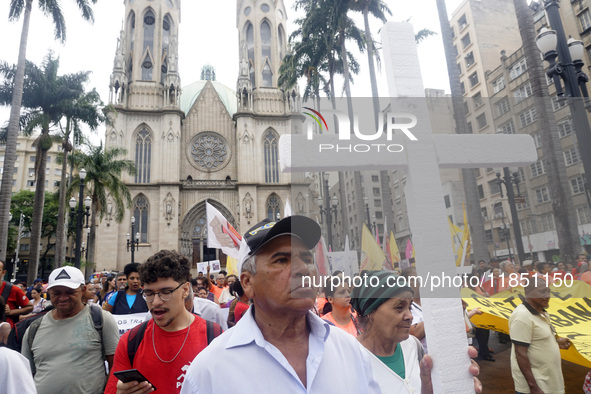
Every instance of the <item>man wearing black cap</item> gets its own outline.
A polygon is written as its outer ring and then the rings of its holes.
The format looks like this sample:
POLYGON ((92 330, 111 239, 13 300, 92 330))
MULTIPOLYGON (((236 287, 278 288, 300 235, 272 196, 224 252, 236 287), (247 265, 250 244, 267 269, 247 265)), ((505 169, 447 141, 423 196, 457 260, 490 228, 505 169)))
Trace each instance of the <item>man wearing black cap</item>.
POLYGON ((304 277, 317 275, 311 251, 320 239, 320 228, 316 222, 303 216, 291 216, 277 222, 265 220, 257 224, 246 233, 243 239, 238 260, 238 269, 243 290, 254 303, 235 327, 223 334, 195 358, 187 372, 181 393, 198 393, 243 392, 246 384, 249 392, 268 392, 271 387, 273 391, 288 392, 377 392, 378 388, 372 374, 368 355, 351 335, 328 324, 310 311, 313 307, 316 293, 314 288, 304 286, 304 277), (227 366, 240 361, 240 367, 229 376, 225 371, 227 366))

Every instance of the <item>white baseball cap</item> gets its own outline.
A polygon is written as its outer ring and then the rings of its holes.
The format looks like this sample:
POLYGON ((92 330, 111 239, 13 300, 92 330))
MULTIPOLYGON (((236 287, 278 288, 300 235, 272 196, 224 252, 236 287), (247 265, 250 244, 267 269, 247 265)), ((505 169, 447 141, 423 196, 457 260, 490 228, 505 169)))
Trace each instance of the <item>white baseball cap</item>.
POLYGON ((65 266, 53 270, 49 277, 47 289, 49 289, 55 286, 64 286, 72 289, 76 289, 85 284, 84 274, 77 268, 70 266, 65 266))

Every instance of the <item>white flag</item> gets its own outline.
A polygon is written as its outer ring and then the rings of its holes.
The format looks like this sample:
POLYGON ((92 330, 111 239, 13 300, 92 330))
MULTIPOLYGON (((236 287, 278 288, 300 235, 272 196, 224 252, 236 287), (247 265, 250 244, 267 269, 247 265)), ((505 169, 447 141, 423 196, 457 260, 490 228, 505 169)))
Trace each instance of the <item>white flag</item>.
POLYGON ((208 232, 208 239, 207 246, 210 248, 214 248, 221 249, 225 254, 235 258, 237 258, 242 237, 240 235, 219 211, 207 202, 206 203, 206 208, 208 232))
POLYGON ((289 200, 289 198, 287 198, 286 201, 284 208, 284 218, 288 217, 293 215, 291 207, 289 200))

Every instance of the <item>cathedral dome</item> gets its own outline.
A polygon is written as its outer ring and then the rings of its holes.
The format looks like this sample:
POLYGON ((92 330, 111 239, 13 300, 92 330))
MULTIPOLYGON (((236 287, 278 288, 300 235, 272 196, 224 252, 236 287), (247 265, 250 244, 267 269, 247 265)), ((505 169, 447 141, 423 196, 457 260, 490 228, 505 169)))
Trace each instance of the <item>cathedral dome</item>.
POLYGON ((231 117, 237 110, 237 99, 235 90, 228 87, 214 80, 200 80, 182 88, 180 107, 183 112, 187 114, 199 96, 201 92, 207 83, 211 83, 216 91, 221 100, 231 117))

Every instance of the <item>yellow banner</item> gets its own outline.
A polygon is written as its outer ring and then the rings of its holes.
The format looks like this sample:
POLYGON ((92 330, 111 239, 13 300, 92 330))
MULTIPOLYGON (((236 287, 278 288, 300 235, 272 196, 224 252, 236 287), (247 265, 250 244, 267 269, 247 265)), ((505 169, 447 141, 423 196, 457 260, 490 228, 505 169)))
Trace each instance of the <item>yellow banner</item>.
MULTIPOLYGON (((561 350, 562 359, 587 367, 591 368, 591 286, 581 281, 574 281, 572 286, 550 286, 552 296, 550 302, 548 310, 553 324, 559 336, 569 338, 573 344, 568 350, 561 350)), ((497 294, 493 297, 486 297, 466 288, 462 289, 462 297, 468 304, 468 309, 479 307, 483 314, 472 316, 471 321, 479 327, 509 334, 508 325, 508 320, 515 307, 522 303, 520 296, 524 297, 523 287, 517 287, 497 294)))

